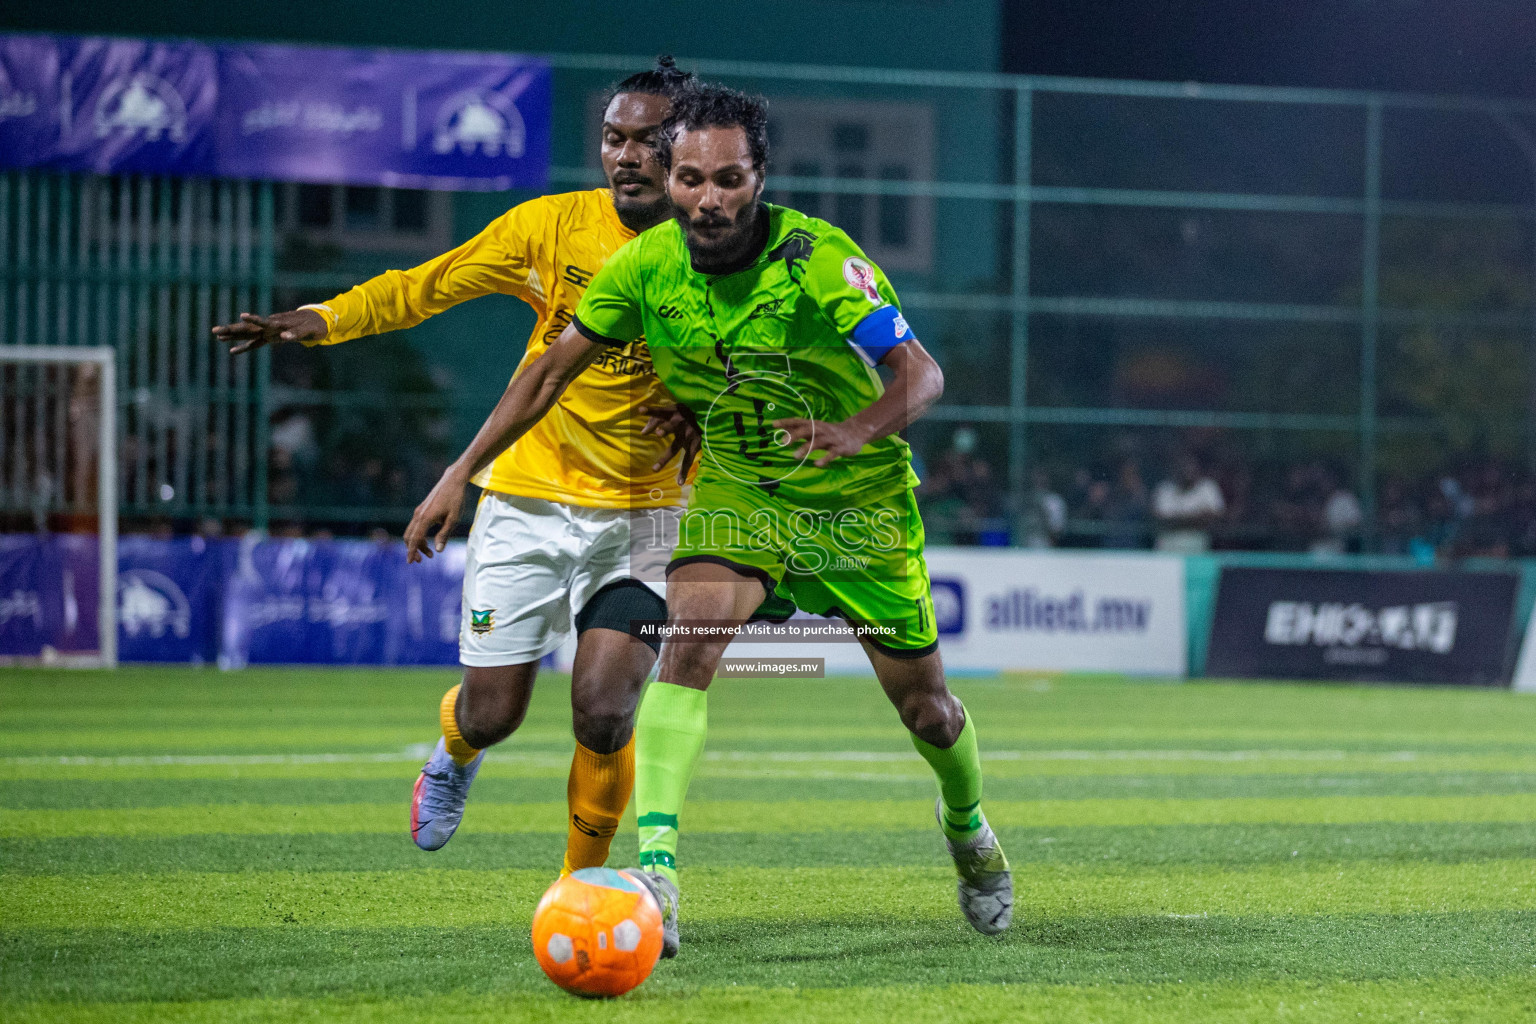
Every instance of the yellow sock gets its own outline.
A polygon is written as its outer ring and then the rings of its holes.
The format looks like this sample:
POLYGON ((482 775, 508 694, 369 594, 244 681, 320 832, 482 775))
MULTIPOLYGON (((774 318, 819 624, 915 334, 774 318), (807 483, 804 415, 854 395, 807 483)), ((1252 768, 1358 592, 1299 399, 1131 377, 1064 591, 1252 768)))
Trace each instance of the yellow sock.
POLYGON ((578 743, 573 757, 568 783, 569 830, 562 875, 584 868, 604 866, 615 831, 627 805, 634 783, 634 739, 632 735, 625 746, 610 754, 598 754, 578 743))
POLYGON ((455 762, 461 766, 466 765, 481 752, 465 742, 458 729, 456 718, 456 703, 462 684, 456 685, 447 692, 440 703, 440 721, 446 749, 455 762))

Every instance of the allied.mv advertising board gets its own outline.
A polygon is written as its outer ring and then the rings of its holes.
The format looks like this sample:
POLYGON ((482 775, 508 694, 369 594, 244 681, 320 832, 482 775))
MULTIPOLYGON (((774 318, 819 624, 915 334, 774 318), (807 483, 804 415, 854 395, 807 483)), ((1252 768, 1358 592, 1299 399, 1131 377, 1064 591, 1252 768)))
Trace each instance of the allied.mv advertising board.
POLYGON ((929 562, 936 620, 946 664, 958 668, 1098 672, 1183 676, 1187 671, 1184 561, 1176 556, 931 548, 929 562))
MULTIPOLYGON (((1181 676, 1187 672, 1184 562, 1179 557, 1150 554, 1099 554, 992 549, 930 548, 927 553, 935 622, 945 666, 949 671, 1069 671, 1181 676)), ((741 636, 726 652, 730 658, 822 658, 827 673, 868 673, 869 663, 856 639, 815 643, 799 636, 756 642, 741 636)), ((808 638, 821 620, 801 615, 801 635, 808 638)))

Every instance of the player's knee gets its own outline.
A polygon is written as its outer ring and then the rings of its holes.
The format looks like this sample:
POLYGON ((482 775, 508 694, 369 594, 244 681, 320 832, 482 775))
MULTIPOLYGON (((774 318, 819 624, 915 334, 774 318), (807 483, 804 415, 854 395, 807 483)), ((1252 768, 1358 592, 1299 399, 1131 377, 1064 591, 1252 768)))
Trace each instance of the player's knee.
POLYGON ((937 747, 946 748, 953 745, 964 725, 963 712, 958 701, 946 691, 920 691, 906 695, 897 703, 898 711, 905 727, 925 742, 937 747))
POLYGON ((526 702, 513 699, 507 694, 481 694, 460 701, 457 711, 457 722, 460 733, 467 744, 478 749, 483 749, 505 740, 521 725, 526 711, 526 702))
POLYGON ((597 754, 610 754, 620 749, 628 742, 633 731, 633 712, 614 706, 599 705, 594 707, 573 708, 573 732, 578 743, 597 754))
POLYGON ((724 649, 711 644, 682 642, 673 644, 664 650, 664 670, 667 681, 686 685, 690 683, 708 683, 713 675, 724 649))
POLYGON ((647 672, 618 673, 600 678, 579 674, 573 679, 572 696, 573 731, 578 742, 588 749, 600 754, 612 753, 625 745, 632 734, 634 714, 647 672))

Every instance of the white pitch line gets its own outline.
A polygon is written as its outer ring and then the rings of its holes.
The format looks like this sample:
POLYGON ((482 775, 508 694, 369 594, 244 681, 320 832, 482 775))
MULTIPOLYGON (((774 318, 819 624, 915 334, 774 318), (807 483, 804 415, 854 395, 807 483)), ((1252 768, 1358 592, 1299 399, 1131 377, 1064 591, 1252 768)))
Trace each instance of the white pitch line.
MULTIPOLYGON (((1414 751, 1369 752, 1340 750, 1299 750, 1040 749, 1034 750, 994 750, 983 753, 984 761, 1140 761, 1163 762, 1334 761, 1352 759, 1385 762, 1416 761, 1427 755, 1414 751)), ((426 756, 426 747, 391 752, 258 754, 236 755, 0 756, 0 764, 22 766, 238 766, 381 763, 420 761, 426 756)), ((878 751, 779 751, 719 750, 705 752, 706 761, 733 763, 901 763, 918 761, 917 753, 878 751)), ((556 752, 493 751, 490 758, 507 763, 544 764, 564 763, 568 755, 556 752)))
MULTIPOLYGON (((981 753, 983 760, 1014 761, 1187 761, 1232 762, 1271 760, 1338 761, 1353 758, 1394 762, 1415 761, 1424 755, 1414 751, 1368 752, 1337 750, 1233 750, 1093 749, 1042 749, 1038 750, 992 750, 981 753)), ((814 762, 820 761, 901 762, 917 759, 916 753, 859 751, 709 751, 704 754, 705 760, 736 761, 814 762)))
POLYGON ((236 766, 377 763, 421 760, 418 754, 400 753, 225 755, 86 756, 82 755, 49 756, 13 756, 0 758, 0 764, 34 766, 56 765, 61 766, 236 766))

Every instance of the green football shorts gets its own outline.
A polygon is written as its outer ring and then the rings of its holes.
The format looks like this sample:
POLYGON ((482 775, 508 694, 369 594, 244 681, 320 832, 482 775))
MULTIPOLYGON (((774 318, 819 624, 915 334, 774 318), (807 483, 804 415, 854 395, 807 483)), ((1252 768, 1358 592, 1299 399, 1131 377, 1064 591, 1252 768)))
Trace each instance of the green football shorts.
POLYGON ((765 612, 784 607, 785 598, 803 611, 845 619, 876 647, 893 657, 920 657, 936 649, 937 636, 924 549, 924 529, 910 488, 857 508, 812 508, 786 503, 752 484, 727 478, 706 478, 702 473, 694 486, 667 573, 687 563, 704 561, 720 563, 761 581, 769 594, 758 617, 782 618, 765 612))

